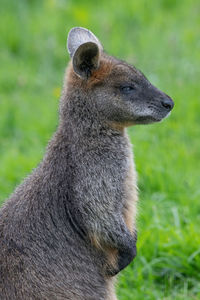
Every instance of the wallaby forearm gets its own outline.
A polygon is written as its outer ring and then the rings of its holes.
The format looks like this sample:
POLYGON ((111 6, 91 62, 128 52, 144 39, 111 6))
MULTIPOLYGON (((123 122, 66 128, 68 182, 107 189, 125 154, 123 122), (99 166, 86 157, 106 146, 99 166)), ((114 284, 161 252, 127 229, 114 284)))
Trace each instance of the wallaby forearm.
POLYGON ((114 276, 128 265, 133 259, 136 255, 136 234, 131 234, 124 221, 122 217, 118 214, 114 214, 108 211, 101 215, 94 215, 94 211, 90 216, 90 211, 88 208, 87 213, 87 219, 81 220, 79 211, 79 218, 75 221, 85 234, 84 238, 86 239, 89 238, 89 242, 91 242, 93 246, 100 250, 104 252, 106 258, 107 257, 103 272, 109 276, 114 276), (113 259, 110 259, 110 252, 115 253, 113 259))
POLYGON ((106 275, 115 275, 127 266, 133 259, 136 255, 136 236, 131 234, 124 222, 122 218, 116 219, 118 218, 110 218, 110 223, 106 223, 104 218, 101 224, 99 219, 98 223, 99 232, 94 232, 94 236, 95 240, 98 240, 98 244, 105 252, 110 248, 113 250, 117 250, 115 263, 113 266, 113 262, 108 260, 105 271, 106 275))

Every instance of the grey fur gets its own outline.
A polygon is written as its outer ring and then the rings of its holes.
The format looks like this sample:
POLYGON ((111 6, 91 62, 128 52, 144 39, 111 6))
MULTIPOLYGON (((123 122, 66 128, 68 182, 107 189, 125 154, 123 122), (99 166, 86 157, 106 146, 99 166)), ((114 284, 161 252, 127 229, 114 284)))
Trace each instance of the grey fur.
MULTIPOLYGON (((23 183, 18 187, 0 210, 0 299, 5 300, 33 299, 44 300, 64 299, 79 300, 115 300, 116 296, 112 287, 113 281, 112 276, 116 274, 130 263, 136 254, 136 236, 135 219, 137 195, 136 176, 131 155, 132 151, 124 127, 139 123, 148 123, 152 121, 158 121, 165 117, 173 106, 166 95, 152 86, 140 72, 127 64, 100 52, 99 65, 95 72, 91 63, 83 71, 88 76, 78 77, 76 71, 70 65, 66 75, 60 106, 60 120, 58 128, 49 144, 45 155, 41 163, 23 183), (139 87, 134 94, 121 87, 130 83, 134 79, 139 87), (142 102, 145 111, 149 111, 146 115, 141 114, 142 102), (140 119, 138 116, 137 107, 140 114, 140 119), (162 100, 167 98, 164 105, 162 100), (111 259, 115 253, 114 261, 111 259)), ((81 35, 77 38, 81 42, 81 35)))

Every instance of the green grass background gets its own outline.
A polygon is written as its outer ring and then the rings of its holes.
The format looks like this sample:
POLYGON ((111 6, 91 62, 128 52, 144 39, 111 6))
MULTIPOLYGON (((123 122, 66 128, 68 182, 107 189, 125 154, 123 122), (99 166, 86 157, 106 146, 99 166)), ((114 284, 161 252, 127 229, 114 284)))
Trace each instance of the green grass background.
POLYGON ((44 153, 47 142, 56 128, 58 120, 57 111, 65 67, 69 59, 66 49, 67 33, 72 26, 88 27, 97 35, 104 45, 107 52, 134 64, 145 73, 150 80, 174 99, 175 107, 170 117, 159 124, 133 127, 128 130, 134 146, 135 157, 139 179, 140 196, 138 222, 138 255, 134 262, 120 274, 117 291, 120 300, 143 299, 200 299, 200 178, 199 174, 200 164, 200 1, 180 0, 131 0, 127 1, 105 0, 98 1, 46 0, 0 0, 0 203, 4 200, 31 170, 38 164, 44 153))

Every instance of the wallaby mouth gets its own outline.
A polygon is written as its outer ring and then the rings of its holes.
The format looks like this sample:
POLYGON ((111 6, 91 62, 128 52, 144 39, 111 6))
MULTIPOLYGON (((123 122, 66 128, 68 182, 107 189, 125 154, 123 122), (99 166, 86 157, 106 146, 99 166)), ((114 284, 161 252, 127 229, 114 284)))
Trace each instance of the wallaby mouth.
POLYGON ((136 119, 136 124, 142 124, 146 125, 144 124, 149 124, 162 121, 165 117, 160 117, 162 118, 150 116, 141 116, 136 119))
POLYGON ((168 95, 164 94, 164 96, 149 105, 148 108, 146 115, 140 116, 139 117, 137 120, 140 124, 148 124, 156 122, 159 122, 168 117, 169 117, 170 113, 174 106, 174 102, 173 101, 168 95))
POLYGON ((143 108, 139 110, 141 110, 141 115, 138 116, 137 121, 141 124, 147 124, 155 122, 159 122, 170 115, 170 113, 174 106, 174 103, 172 99, 166 94, 151 84, 147 86, 150 88, 148 88, 145 93, 145 97, 147 94, 147 99, 148 100, 144 101, 143 108))
POLYGON ((146 109, 144 110, 144 114, 137 117, 135 121, 135 124, 149 124, 162 121, 164 119, 170 116, 172 110, 174 106, 174 102, 173 101, 170 97, 166 100, 161 100, 160 103, 158 101, 157 105, 149 105, 148 109, 146 109))

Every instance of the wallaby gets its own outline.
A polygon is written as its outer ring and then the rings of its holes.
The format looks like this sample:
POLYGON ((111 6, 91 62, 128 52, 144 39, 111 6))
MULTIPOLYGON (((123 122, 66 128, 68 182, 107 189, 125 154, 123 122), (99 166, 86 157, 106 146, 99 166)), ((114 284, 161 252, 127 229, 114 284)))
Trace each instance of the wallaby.
POLYGON ((151 84, 143 74, 134 67, 104 53, 102 45, 92 32, 84 28, 76 27, 69 32, 67 45, 71 60, 67 69, 60 104, 60 116, 58 128, 50 142, 43 160, 32 173, 15 191, 0 210, 0 300, 26 299, 51 300, 69 299, 74 300, 117 300, 114 289, 114 276, 127 266, 136 255, 136 226, 135 222, 137 195, 136 173, 133 161, 131 146, 125 128, 130 125, 151 123, 160 121, 169 114, 174 104, 170 98, 151 84))

